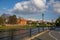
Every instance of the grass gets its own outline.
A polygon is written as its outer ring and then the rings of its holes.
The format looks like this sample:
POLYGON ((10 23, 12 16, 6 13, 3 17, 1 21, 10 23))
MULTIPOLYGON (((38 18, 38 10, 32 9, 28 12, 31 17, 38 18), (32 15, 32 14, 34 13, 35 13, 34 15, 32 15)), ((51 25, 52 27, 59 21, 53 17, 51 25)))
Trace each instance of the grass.
POLYGON ((35 28, 37 26, 33 25, 29 26, 30 25, 25 25, 23 26, 0 26, 0 30, 5 30, 14 29, 25 28, 35 28))
MULTIPOLYGON (((22 28, 20 29, 29 28, 36 28, 37 25, 33 24, 35 25, 31 24, 33 25, 28 25, 20 26, 16 25, 18 26, 0 26, 0 30, 6 30, 15 29, 19 29, 22 28)), ((39 25, 39 27, 51 27, 53 25, 39 25)))

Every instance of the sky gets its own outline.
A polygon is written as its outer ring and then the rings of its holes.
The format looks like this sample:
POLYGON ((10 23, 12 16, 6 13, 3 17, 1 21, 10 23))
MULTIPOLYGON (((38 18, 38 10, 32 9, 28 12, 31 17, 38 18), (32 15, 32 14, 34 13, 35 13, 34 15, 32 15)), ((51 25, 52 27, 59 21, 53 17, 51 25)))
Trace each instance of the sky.
POLYGON ((52 19, 55 20, 60 16, 60 1, 58 0, 0 0, 0 15, 2 15, 4 13, 13 15, 14 14, 18 16, 16 17, 22 17, 26 19, 27 19, 31 20, 29 19, 34 20, 41 20, 42 18, 42 12, 44 15, 44 20, 50 20, 51 22, 52 19))

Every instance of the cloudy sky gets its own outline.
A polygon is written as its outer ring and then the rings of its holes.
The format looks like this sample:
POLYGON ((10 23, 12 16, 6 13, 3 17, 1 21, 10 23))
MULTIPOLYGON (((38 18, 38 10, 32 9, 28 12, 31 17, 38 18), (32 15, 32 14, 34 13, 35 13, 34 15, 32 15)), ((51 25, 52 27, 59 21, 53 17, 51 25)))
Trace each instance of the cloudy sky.
POLYGON ((26 19, 39 20, 43 19, 42 18, 41 14, 44 13, 44 19, 47 20, 53 20, 51 19, 56 20, 60 15, 60 1, 58 0, 0 0, 0 15, 2 15, 4 13, 14 15, 12 14, 16 14, 18 17, 22 17, 26 19))

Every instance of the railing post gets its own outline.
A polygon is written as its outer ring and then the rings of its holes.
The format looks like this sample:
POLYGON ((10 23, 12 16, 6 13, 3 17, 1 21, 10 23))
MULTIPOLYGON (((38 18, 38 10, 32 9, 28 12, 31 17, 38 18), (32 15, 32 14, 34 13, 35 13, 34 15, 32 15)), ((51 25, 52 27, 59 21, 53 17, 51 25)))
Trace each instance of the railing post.
POLYGON ((38 34, 39 33, 41 32, 39 31, 39 29, 40 31, 39 26, 37 26, 38 30, 38 34))
POLYGON ((44 28, 43 26, 43 30, 44 32, 44 28))
POLYGON ((13 40, 14 32, 13 28, 11 31, 11 40, 13 40))
POLYGON ((31 27, 30 30, 30 38, 32 36, 31 31, 31 27))

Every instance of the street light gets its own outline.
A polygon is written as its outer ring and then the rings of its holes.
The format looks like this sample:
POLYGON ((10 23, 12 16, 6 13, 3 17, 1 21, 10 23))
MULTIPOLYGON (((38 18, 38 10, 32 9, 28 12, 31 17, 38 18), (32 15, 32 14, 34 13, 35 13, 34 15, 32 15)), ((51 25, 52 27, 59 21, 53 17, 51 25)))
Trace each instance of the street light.
MULTIPOLYGON (((29 28, 30 33, 29 36, 31 37, 32 36, 31 31, 33 29, 29 28)), ((31 22, 29 22, 29 26, 31 27, 31 22)))
MULTIPOLYGON (((44 13, 42 13, 42 25, 44 21, 44 13)), ((44 32, 44 28, 43 26, 43 30, 44 32)))
POLYGON ((44 13, 42 13, 42 24, 44 20, 44 13))

